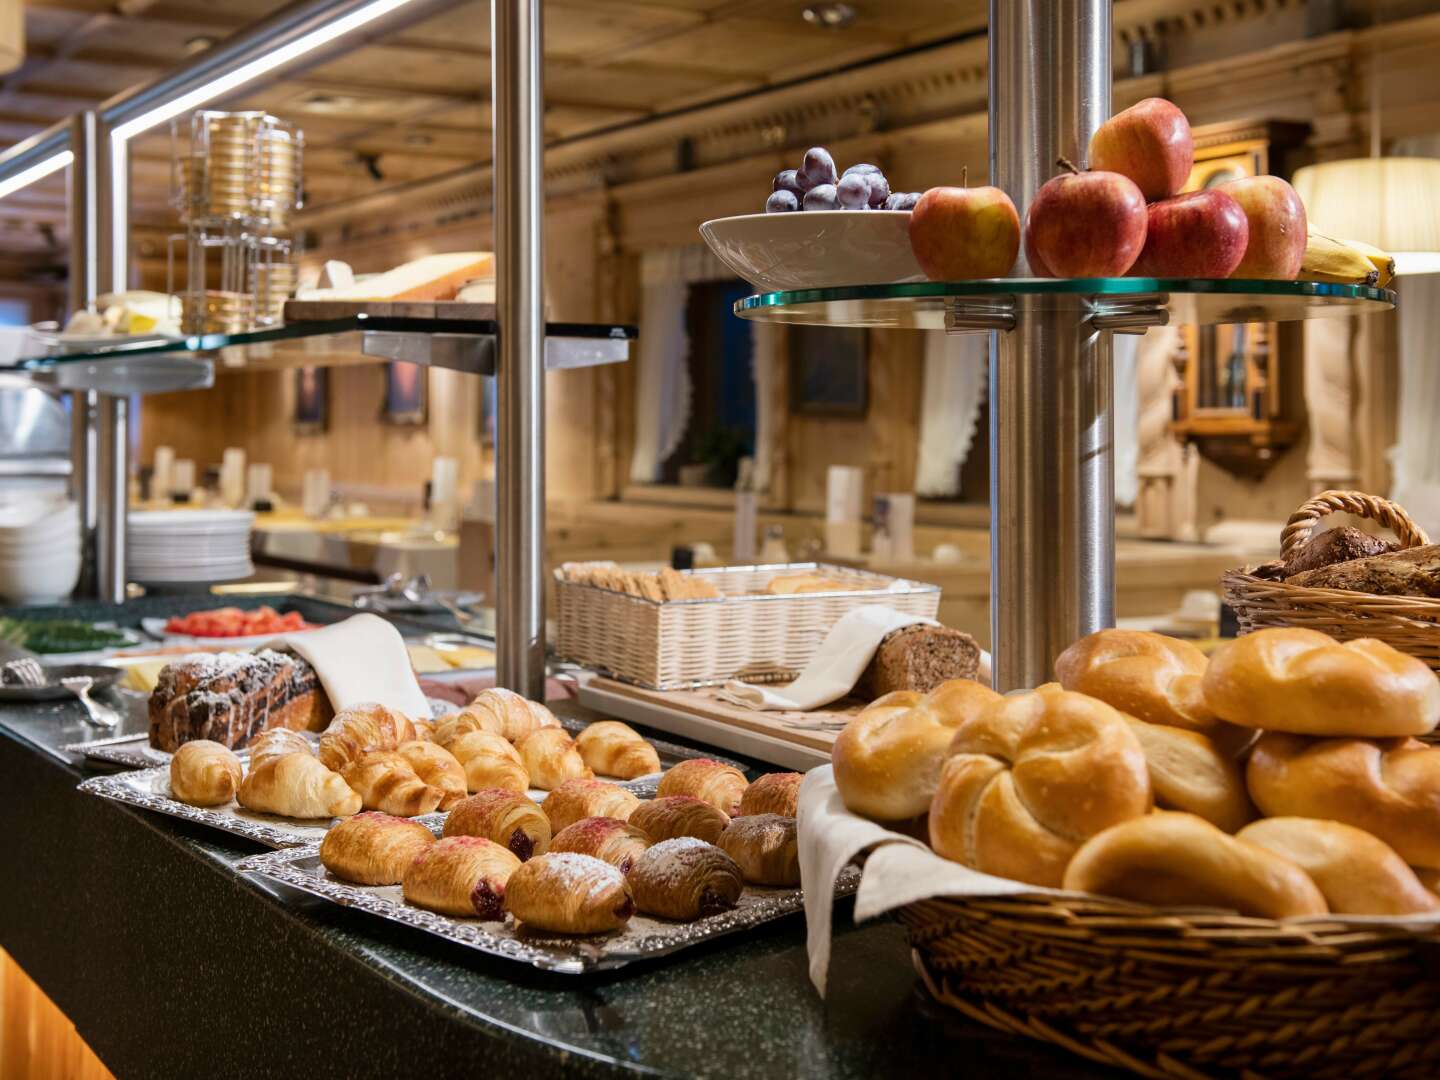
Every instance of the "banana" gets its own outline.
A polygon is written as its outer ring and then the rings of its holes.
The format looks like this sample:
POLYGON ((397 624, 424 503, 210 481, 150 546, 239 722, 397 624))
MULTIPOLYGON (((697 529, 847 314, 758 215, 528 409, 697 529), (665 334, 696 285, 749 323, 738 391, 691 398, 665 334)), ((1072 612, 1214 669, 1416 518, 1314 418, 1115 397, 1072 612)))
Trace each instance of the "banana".
POLYGON ((1310 229, 1299 280, 1333 283, 1374 285, 1379 281, 1380 272, 1365 253, 1343 242, 1310 229))
POLYGON ((1394 258, 1388 253, 1372 245, 1362 241, 1348 240, 1340 241, 1357 250, 1367 257, 1379 274, 1379 278, 1376 283, 1378 287, 1385 287, 1393 280, 1396 271, 1394 258))

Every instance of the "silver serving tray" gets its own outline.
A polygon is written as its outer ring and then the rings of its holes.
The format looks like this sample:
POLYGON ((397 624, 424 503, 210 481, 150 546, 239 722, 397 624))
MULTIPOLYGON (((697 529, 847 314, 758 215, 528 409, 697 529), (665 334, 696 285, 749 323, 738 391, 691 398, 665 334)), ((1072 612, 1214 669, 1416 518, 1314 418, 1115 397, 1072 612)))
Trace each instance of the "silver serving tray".
MULTIPOLYGON (((406 904, 400 886, 376 887, 354 885, 332 877, 320 863, 317 843, 304 847, 249 857, 235 864, 238 871, 259 875, 342 906, 355 908, 387 920, 424 931, 476 951, 563 974, 581 974, 618 968, 635 962, 660 957, 803 910, 803 890, 746 887, 735 910, 688 923, 677 923, 637 914, 622 931, 590 936, 543 935, 521 931, 509 915, 502 923, 445 916, 406 904)), ((836 897, 850 895, 858 887, 859 870, 848 866, 836 882, 836 897)))

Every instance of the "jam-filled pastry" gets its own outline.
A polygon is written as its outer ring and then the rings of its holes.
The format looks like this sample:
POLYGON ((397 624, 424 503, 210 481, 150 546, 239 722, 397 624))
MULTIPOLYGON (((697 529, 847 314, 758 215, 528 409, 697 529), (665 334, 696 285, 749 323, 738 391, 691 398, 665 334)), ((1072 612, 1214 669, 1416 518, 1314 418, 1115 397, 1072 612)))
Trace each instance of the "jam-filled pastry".
POLYGON ((576 821, 589 817, 609 817, 627 820, 640 801, 633 793, 610 782, 582 778, 567 780, 551 790, 541 805, 551 824, 552 830, 557 833, 576 821))
POLYGON ((319 856, 322 863, 332 875, 357 884, 377 886, 400 884, 406 870, 418 854, 436 842, 430 829, 414 821, 376 812, 363 812, 338 823, 326 833, 320 847, 319 856))
POLYGON ((457 802, 465 797, 467 790, 465 771, 454 755, 436 743, 420 739, 416 739, 401 744, 397 751, 410 765, 420 779, 428 785, 441 789, 444 793, 439 805, 439 810, 448 810, 457 802))
POLYGON ((570 735, 562 727, 539 727, 525 736, 515 744, 534 787, 548 791, 555 789, 567 780, 592 777, 593 773, 578 752, 570 735))
POLYGON ((523 861, 548 850, 552 836, 551 823, 539 806, 526 795, 502 789, 485 789, 465 798, 451 808, 443 829, 444 836, 461 835, 480 836, 506 848, 523 861))
POLYGON ((632 812, 628 820, 647 834, 652 844, 678 837, 692 837, 713 843, 730 823, 730 818, 712 805, 692 796, 679 795, 663 797, 641 802, 632 812))
POLYGON ((661 771, 658 751, 632 728, 620 721, 599 721, 588 726, 575 737, 576 747, 585 763, 596 775, 632 779, 661 771))
POLYGON ((765 773, 749 784, 741 798, 738 816, 765 814, 775 814, 788 817, 797 817, 799 789, 804 775, 796 772, 765 773))
POLYGON ((258 767, 268 758, 282 756, 289 753, 305 753, 315 755, 315 749, 309 740, 296 731, 284 728, 271 728, 258 735, 249 745, 249 764, 252 769, 258 767))
POLYGON ((738 814, 741 800, 748 785, 746 778, 737 768, 706 758, 698 758, 679 762, 662 776, 657 786, 658 796, 687 795, 701 799, 730 816, 738 814))
POLYGON ((756 814, 735 818, 718 839, 717 845, 733 859, 740 868, 744 881, 758 885, 783 887, 798 886, 800 881, 796 820, 792 817, 770 814, 756 814))
POLYGON ((406 716, 381 704, 367 703, 347 708, 336 714, 320 737, 319 758, 326 767, 337 771, 371 751, 383 750, 394 751, 401 743, 415 738, 413 723, 406 716))
POLYGON ((590 934, 621 929, 636 910, 623 873, 611 864, 587 855, 570 852, 551 852, 527 861, 510 878, 506 899, 508 908, 524 929, 553 933, 590 934))
POLYGON ((329 769, 311 752, 295 752, 268 759, 258 766, 252 766, 240 784, 236 797, 241 806, 251 810, 300 819, 314 819, 353 815, 362 809, 362 798, 339 774, 329 769))
POLYGON ((549 849, 554 852, 572 852, 593 856, 611 864, 628 874, 637 858, 649 847, 648 838, 643 831, 619 819, 608 817, 586 817, 569 825, 554 836, 549 849))
POLYGON ((486 839, 472 836, 448 836, 437 841, 418 854, 403 874, 402 885, 405 899, 416 906, 447 915, 496 921, 503 920, 507 885, 512 875, 522 864, 512 852, 486 839))
POLYGON ((194 740, 183 744, 175 751, 170 764, 170 788, 173 797, 180 802, 195 806, 215 806, 231 802, 241 782, 243 771, 238 757, 226 746, 210 740, 194 740))
POLYGON ((341 776, 361 796, 364 809, 407 817, 436 811, 446 791, 423 782, 407 759, 397 751, 372 751, 344 767, 341 776))
POLYGON ((529 790, 530 778, 518 752, 507 740, 496 734, 478 730, 465 733, 452 741, 446 747, 460 763, 465 772, 467 789, 473 792, 496 788, 522 793, 529 790))
POLYGON ((648 914, 681 921, 689 921, 717 914, 734 908, 743 890, 741 870, 732 858, 716 846, 692 837, 681 837, 660 842, 647 849, 636 862, 627 876, 637 908, 648 914))

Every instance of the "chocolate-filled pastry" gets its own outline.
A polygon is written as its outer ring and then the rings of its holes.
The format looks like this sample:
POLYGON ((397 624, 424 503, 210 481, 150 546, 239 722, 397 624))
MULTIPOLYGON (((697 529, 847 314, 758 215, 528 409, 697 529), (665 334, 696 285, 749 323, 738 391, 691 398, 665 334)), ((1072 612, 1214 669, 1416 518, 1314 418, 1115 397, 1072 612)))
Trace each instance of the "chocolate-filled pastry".
POLYGON ((797 815, 799 789, 804 777, 801 773, 792 772, 765 773, 750 783, 741 799, 738 816, 765 814, 776 814, 793 818, 797 815))
POLYGON ((357 884, 376 886, 400 884, 406 870, 417 855, 436 841, 433 833, 425 826, 410 820, 376 812, 364 812, 339 823, 327 832, 321 844, 319 854, 322 863, 332 875, 357 884))
POLYGON ((249 770, 240 784, 236 797, 240 805, 250 810, 299 819, 314 819, 353 815, 362 809, 362 799, 339 774, 325 767, 313 753, 296 752, 267 759, 264 763, 249 770))
POLYGON ((320 738, 319 757, 322 764, 336 772, 369 752, 379 750, 394 751, 401 743, 415 738, 413 724, 403 714, 377 703, 367 703, 345 709, 336 714, 320 738))
POLYGON ((195 806, 216 806, 230 802, 235 796, 243 775, 239 759, 229 748, 210 740, 195 740, 181 745, 175 752, 170 764, 170 785, 172 796, 180 802, 195 806))
POLYGON ((407 760, 396 751, 372 751, 344 767, 341 774, 346 783, 362 797, 363 808, 403 817, 434 812, 445 795, 444 790, 424 783, 407 760))
POLYGON ((599 721, 588 726, 575 737, 575 744, 583 760, 597 775, 631 779, 661 771, 658 752, 632 728, 620 721, 599 721))
POLYGON ((680 762, 662 776, 657 786, 658 796, 686 795, 694 796, 714 806, 729 816, 735 816, 749 782, 737 768, 706 758, 698 758, 680 762))
POLYGON ((568 732, 559 727, 541 727, 522 737, 515 746, 529 775, 532 786, 549 792, 568 780, 593 777, 593 772, 585 763, 568 732))
POLYGON ((636 862, 628 877, 637 908, 645 913, 675 920, 690 921, 733 909, 743 889, 741 870, 732 858, 716 846, 692 837, 682 837, 663 841, 647 849, 636 862))
POLYGON ((557 833, 580 819, 591 817, 609 817, 627 821, 640 801, 633 793, 610 782, 585 778, 565 781, 549 793, 542 804, 542 808, 549 819, 553 830, 557 833))
POLYGON ((449 836, 437 841, 420 852, 405 871, 402 882, 405 900, 417 906, 446 915, 496 921, 503 920, 507 881, 521 865, 520 860, 508 850, 484 838, 469 836, 449 836))
POLYGON ((722 811, 693 796, 680 795, 663 797, 641 802, 631 813, 628 822, 643 830, 653 843, 678 837, 694 837, 713 844, 731 821, 722 811))
POLYGON ((549 850, 556 852, 572 852, 594 856, 617 867, 624 873, 628 873, 638 858, 650 844, 643 831, 619 819, 608 817, 588 817, 572 823, 555 835, 549 850))
POLYGON ((278 757, 290 753, 305 753, 314 756, 315 748, 304 736, 292 730, 283 728, 274 728, 264 732, 250 743, 249 765, 252 770, 271 757, 278 757))
POLYGON ((465 770, 454 756, 439 744, 421 739, 416 739, 401 744, 397 751, 410 765, 417 775, 424 783, 442 790, 444 794, 439 804, 439 810, 449 810, 457 802, 465 797, 467 790, 465 770))
POLYGON ((507 888, 507 906, 524 929, 552 933, 593 934, 621 929, 634 913, 635 908, 625 877, 617 867, 591 856, 571 852, 557 853, 552 852, 531 859, 512 875, 507 888))
POLYGON ((467 787, 472 792, 494 788, 499 788, 524 794, 530 788, 530 780, 519 754, 511 744, 501 736, 483 731, 473 731, 463 734, 445 746, 460 763, 465 772, 467 787))
POLYGON ((503 789, 486 789, 469 796, 453 806, 445 822, 443 836, 466 835, 482 837, 506 848, 523 861, 548 850, 553 833, 550 821, 538 806, 527 795, 503 789))
POLYGON ((734 819, 718 839, 717 846, 732 858, 740 868, 744 881, 758 885, 782 887, 799 886, 800 880, 796 819, 773 814, 757 814, 734 819))

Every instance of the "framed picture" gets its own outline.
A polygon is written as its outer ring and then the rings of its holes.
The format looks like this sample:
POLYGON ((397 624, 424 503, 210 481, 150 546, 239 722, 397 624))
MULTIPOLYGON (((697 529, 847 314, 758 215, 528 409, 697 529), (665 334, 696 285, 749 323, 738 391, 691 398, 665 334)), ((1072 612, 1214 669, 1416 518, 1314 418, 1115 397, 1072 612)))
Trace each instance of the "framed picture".
POLYGON ((295 399, 293 425, 297 434, 316 434, 325 432, 328 419, 328 369, 320 367, 302 367, 295 371, 295 399))
POLYGON ((403 425, 420 425, 426 421, 427 395, 427 385, 426 370, 419 365, 402 362, 388 362, 385 367, 385 391, 382 418, 385 422, 403 425))
POLYGON ((864 418, 868 405, 868 334, 865 329, 815 326, 793 326, 789 328, 790 356, 790 403, 793 414, 856 418, 864 418))

